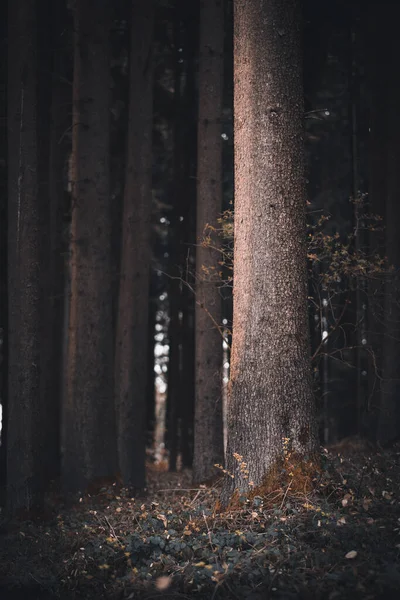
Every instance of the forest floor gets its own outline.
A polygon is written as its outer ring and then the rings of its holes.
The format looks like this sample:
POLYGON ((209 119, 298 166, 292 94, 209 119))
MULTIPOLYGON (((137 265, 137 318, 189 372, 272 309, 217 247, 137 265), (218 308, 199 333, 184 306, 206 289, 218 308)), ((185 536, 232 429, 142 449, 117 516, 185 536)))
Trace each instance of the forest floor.
POLYGON ((24 521, 1 524, 0 543, 0 596, 1 600, 148 599, 167 598, 171 600, 196 598, 214 600, 319 599, 338 600, 350 598, 354 600, 392 599, 400 597, 400 447, 367 454, 364 447, 345 447, 323 454, 324 471, 315 481, 314 489, 306 493, 293 492, 290 483, 265 495, 243 500, 236 508, 223 512, 216 510, 219 486, 192 488, 189 472, 170 474, 158 466, 149 467, 147 496, 143 499, 131 498, 125 490, 112 486, 101 489, 97 495, 81 497, 72 508, 59 506, 46 522, 24 521))

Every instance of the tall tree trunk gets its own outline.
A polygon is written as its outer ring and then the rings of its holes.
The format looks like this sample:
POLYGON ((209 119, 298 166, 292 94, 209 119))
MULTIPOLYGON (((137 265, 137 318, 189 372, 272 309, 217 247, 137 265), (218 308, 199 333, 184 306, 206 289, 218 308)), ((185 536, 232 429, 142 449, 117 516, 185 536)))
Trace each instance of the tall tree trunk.
POLYGON ((156 417, 155 411, 156 407, 155 398, 155 353, 155 333, 157 305, 156 299, 151 298, 152 294, 150 293, 148 321, 147 346, 146 397, 146 427, 147 445, 153 448, 154 444, 155 423, 156 417))
MULTIPOLYGON (((349 91, 350 95, 349 108, 351 131, 350 151, 352 168, 352 195, 354 207, 355 249, 358 254, 366 252, 366 236, 365 205, 361 200, 360 179, 360 122, 359 110, 360 106, 359 94, 360 80, 358 71, 359 37, 358 30, 352 19, 349 34, 349 52, 350 56, 349 75, 349 91)), ((357 278, 355 296, 355 346, 356 386, 355 421, 355 433, 363 435, 365 431, 365 422, 368 397, 368 357, 365 346, 367 341, 367 319, 368 315, 367 300, 367 279, 361 275, 357 278)))
POLYGON ((78 491, 93 479, 115 475, 117 470, 115 419, 113 404, 113 351, 110 252, 109 138, 109 17, 107 0, 78 0, 75 11, 75 36, 74 59, 72 199, 70 259, 71 288, 69 314, 69 334, 67 356, 66 391, 63 412, 63 478, 66 491, 78 491))
POLYGON ((8 325, 7 270, 7 222, 8 218, 7 203, 8 198, 7 189, 7 69, 7 3, 1 3, 0 8, 0 45, 4 50, 0 55, 0 395, 1 417, 0 448, 0 506, 3 507, 5 503, 7 456, 6 452, 7 442, 7 394, 8 362, 8 325))
POLYGON ((195 396, 195 367, 194 318, 194 300, 192 292, 186 286, 183 290, 183 295, 184 303, 182 321, 182 392, 183 400, 180 407, 181 417, 181 447, 182 467, 191 468, 193 464, 194 418, 195 396))
POLYGON ((181 12, 183 16, 183 32, 185 64, 185 83, 182 102, 181 122, 184 132, 184 136, 182 140, 182 168, 179 199, 181 224, 180 257, 180 262, 185 282, 181 290, 181 310, 182 314, 181 327, 181 392, 180 413, 181 431, 180 448, 183 467, 191 468, 193 463, 194 428, 195 386, 195 300, 193 292, 195 273, 196 215, 197 131, 197 107, 198 103, 196 66, 199 50, 199 4, 198 0, 189 3, 181 0, 181 12))
POLYGON ((184 214, 186 214, 184 197, 185 193, 184 177, 185 153, 187 149, 185 144, 187 127, 185 109, 185 82, 187 74, 185 67, 185 53, 187 49, 183 33, 185 26, 184 17, 186 13, 184 0, 179 0, 175 7, 174 30, 174 108, 173 143, 173 204, 171 212, 169 229, 170 243, 170 256, 172 276, 168 286, 169 323, 168 328, 169 351, 168 356, 166 434, 166 445, 169 452, 169 471, 176 471, 179 446, 181 405, 183 397, 181 359, 182 341, 182 324, 179 314, 182 308, 182 281, 184 268, 182 251, 184 214))
POLYGON ((72 91, 68 81, 68 68, 67 41, 63 35, 68 17, 65 0, 59 0, 53 3, 53 64, 50 132, 49 137, 49 153, 48 184, 50 201, 49 218, 49 254, 50 310, 48 317, 50 331, 48 343, 51 362, 50 379, 48 385, 49 404, 52 426, 49 433, 53 450, 49 467, 52 476, 59 476, 60 464, 60 414, 64 372, 63 371, 64 297, 66 272, 65 255, 67 250, 64 231, 65 190, 64 175, 70 143, 66 132, 69 126, 72 107, 72 91))
POLYGON ((283 438, 289 439, 289 447, 300 459, 318 452, 318 430, 311 378, 307 302, 306 239, 304 178, 303 117, 303 101, 300 33, 302 21, 299 0, 265 0, 262 4, 256 0, 236 0, 234 17, 235 203, 234 313, 228 424, 227 467, 235 479, 227 478, 223 498, 226 502, 233 490, 248 490, 250 480, 257 486, 283 456, 283 438), (233 453, 241 455, 248 466, 248 479, 243 472, 233 453))
POLYGON ((124 195, 122 247, 116 341, 115 390, 117 413, 119 463, 124 484, 140 489, 145 486, 145 451, 147 332, 150 261, 150 231, 152 198, 151 175, 152 113, 152 50, 154 15, 154 0, 138 0, 132 3, 132 29, 131 33, 129 122, 126 177, 124 195))
POLYGON ((53 85, 51 74, 55 68, 54 53, 54 45, 56 41, 56 29, 61 32, 61 28, 52 27, 56 24, 53 19, 54 15, 61 12, 61 6, 57 7, 58 11, 53 13, 56 4, 50 0, 44 0, 37 3, 38 17, 38 107, 37 111, 38 143, 38 191, 42 213, 41 220, 42 235, 40 264, 41 268, 41 317, 40 350, 41 354, 40 377, 41 393, 45 409, 42 425, 45 451, 44 453, 46 480, 52 480, 60 474, 60 442, 59 429, 60 425, 59 400, 54 394, 53 388, 55 349, 53 345, 53 308, 52 293, 54 274, 52 267, 51 228, 52 224, 49 180, 51 176, 50 170, 53 166, 50 161, 51 110, 53 85))
MULTIPOLYGON (((399 302, 400 292, 400 238, 398 229, 400 221, 400 204, 399 200, 400 184, 400 174, 398 161, 399 153, 400 119, 399 111, 400 95, 400 84, 397 77, 393 76, 392 70, 388 65, 389 71, 390 92, 387 96, 388 100, 388 128, 386 141, 387 147, 387 157, 386 174, 387 188, 385 220, 386 255, 389 263, 394 269, 385 282, 384 313, 383 377, 377 440, 384 445, 393 442, 400 437, 400 407, 399 403, 400 391, 400 306, 399 302)), ((388 40, 386 57, 400 58, 400 47, 395 26, 395 11, 389 7, 388 20, 385 24, 385 34, 388 40)))
POLYGON ((40 388, 40 320, 41 316, 40 303, 41 290, 40 271, 42 226, 38 190, 37 93, 37 25, 36 4, 34 0, 11 0, 9 4, 8 127, 8 161, 9 187, 8 221, 9 349, 8 410, 7 435, 7 508, 11 512, 41 504, 44 484, 44 467, 43 444, 46 432, 42 427, 45 417, 40 388))
MULTIPOLYGON (((369 137, 368 151, 369 155, 369 175, 368 196, 369 212, 383 220, 385 212, 387 191, 387 137, 388 117, 387 102, 388 96, 384 91, 388 85, 388 78, 387 51, 385 41, 386 35, 386 14, 377 3, 369 3, 368 7, 366 29, 366 42, 368 50, 368 79, 370 92, 369 137)), ((368 292, 369 296, 368 309, 368 340, 370 349, 368 374, 369 394, 367 426, 367 434, 370 439, 376 440, 382 381, 383 319, 383 311, 384 285, 383 278, 377 277, 369 280, 368 292)), ((385 255, 385 233, 379 222, 373 223, 374 229, 370 229, 368 239, 371 254, 382 257, 385 255)))
POLYGON ((222 354, 221 315, 222 309, 220 289, 220 266, 221 256, 218 250, 218 219, 222 211, 222 145, 221 128, 223 85, 223 75, 224 11, 223 0, 205 0, 201 3, 200 18, 199 100, 198 132, 197 207, 197 241, 196 264, 195 354, 196 388, 193 480, 197 482, 207 480, 215 474, 215 464, 224 463, 222 403, 222 354), (202 243, 203 237, 210 238, 210 245, 202 243))
POLYGON ((180 287, 178 279, 171 279, 168 292, 169 304, 168 345, 169 343, 167 382, 167 404, 166 425, 167 429, 166 434, 166 445, 169 452, 169 469, 172 473, 177 470, 177 463, 179 447, 179 426, 178 419, 179 417, 182 385, 181 376, 182 376, 181 367, 181 325, 179 317, 179 303, 180 287))

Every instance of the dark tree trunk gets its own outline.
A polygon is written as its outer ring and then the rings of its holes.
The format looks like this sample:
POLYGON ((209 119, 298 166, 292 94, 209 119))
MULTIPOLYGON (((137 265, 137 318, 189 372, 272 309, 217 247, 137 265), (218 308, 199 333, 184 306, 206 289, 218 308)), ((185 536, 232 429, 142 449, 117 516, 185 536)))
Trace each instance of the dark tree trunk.
MULTIPOLYGON (((382 444, 393 443, 400 435, 400 303, 400 238, 398 229, 400 221, 400 206, 399 197, 400 187, 399 152, 400 122, 399 108, 400 98, 400 84, 390 68, 390 74, 388 80, 390 84, 390 92, 387 96, 388 127, 386 140, 387 148, 387 158, 386 173, 387 189, 385 219, 386 256, 389 263, 394 269, 385 282, 383 355, 382 357, 383 377, 377 439, 382 444)), ((389 7, 389 19, 385 24, 385 34, 388 40, 386 59, 389 55, 395 60, 400 59, 400 46, 395 25, 396 17, 396 11, 389 7)))
POLYGON ((194 298, 191 291, 186 286, 183 292, 183 297, 184 303, 182 321, 182 392, 183 400, 181 404, 181 447, 182 467, 191 468, 193 463, 194 420, 195 390, 195 371, 194 367, 195 363, 194 326, 194 298))
POLYGON ((117 321, 115 379, 115 391, 117 414, 119 463, 124 484, 141 490, 145 484, 145 447, 147 350, 150 253, 150 237, 152 193, 151 182, 152 116, 152 50, 154 19, 154 2, 150 0, 140 0, 132 3, 129 106, 129 123, 123 215, 121 268, 119 291, 119 307, 117 321))
POLYGON ((9 360, 7 434, 7 507, 11 513, 41 504, 44 484, 44 464, 43 445, 46 434, 45 422, 46 418, 40 387, 40 371, 41 299, 40 271, 42 227, 38 183, 37 62, 37 25, 36 4, 34 0, 12 0, 9 4, 8 127, 8 252, 9 360))
POLYGON ((67 358, 66 391, 63 409, 63 481, 67 491, 80 490, 95 478, 115 476, 117 471, 115 420, 113 404, 113 351, 110 252, 109 138, 109 16, 107 0, 78 0, 75 11, 75 27, 73 113, 72 217, 71 225, 70 264, 71 287, 69 313, 69 332, 67 358))
MULTIPOLYGON (((382 223, 372 221, 373 227, 369 232, 369 245, 371 254, 382 257, 385 255, 385 233, 383 227, 386 203, 387 187, 387 145, 386 141, 388 120, 387 109, 387 95, 384 91, 388 84, 388 74, 386 40, 386 15, 376 3, 368 3, 366 43, 368 50, 368 80, 370 93, 369 122, 369 142, 368 146, 369 162, 368 202, 369 213, 382 219, 382 223)), ((384 281, 383 277, 370 278, 368 289, 368 344, 370 349, 368 375, 369 397, 367 412, 367 435, 372 440, 376 440, 379 408, 380 404, 382 381, 382 372, 384 281)))
POLYGON ((152 294, 150 292, 148 323, 147 346, 147 368, 146 391, 146 424, 147 444, 152 448, 154 444, 155 420, 156 418, 155 411, 155 373, 154 369, 155 363, 155 333, 157 302, 151 298, 152 294))
POLYGON ((194 282, 196 231, 196 199, 197 149, 197 89, 196 62, 198 55, 199 21, 199 2, 196 0, 188 4, 183 1, 182 5, 185 52, 185 85, 183 93, 183 104, 181 116, 181 126, 184 132, 182 143, 182 178, 179 197, 180 215, 183 219, 180 231, 180 262, 183 274, 184 283, 181 290, 181 310, 182 314, 181 327, 181 390, 180 415, 181 431, 180 448, 183 467, 191 468, 193 463, 194 428, 195 384, 195 335, 194 326, 195 300, 193 292, 194 282))
POLYGON ((52 427, 49 433, 53 450, 49 467, 53 477, 59 475, 60 467, 60 416, 64 373, 63 364, 64 312, 65 301, 64 297, 66 272, 65 256, 67 251, 66 236, 64 232, 65 193, 64 172, 66 168, 68 152, 70 148, 69 138, 66 134, 70 124, 70 117, 72 110, 72 90, 68 81, 69 63, 64 29, 68 18, 65 1, 59 0, 53 4, 53 73, 51 81, 52 86, 49 160, 48 175, 48 185, 50 201, 49 218, 49 280, 50 310, 48 317, 50 330, 48 344, 51 361, 51 369, 49 374, 48 393, 52 427))
MULTIPOLYGON (((361 196, 360 149, 361 134, 360 101, 359 53, 360 37, 358 29, 352 22, 349 33, 350 75, 349 79, 350 97, 349 108, 351 128, 351 138, 350 151, 352 167, 352 195, 354 206, 355 249, 358 254, 367 252, 366 220, 365 216, 366 208, 361 196)), ((354 429, 352 433, 361 435, 365 434, 365 422, 368 399, 368 355, 366 349, 367 335, 368 299, 366 278, 360 274, 356 281, 355 304, 355 347, 356 385, 356 402, 354 408, 354 429)))
POLYGON ((179 295, 180 287, 177 279, 172 279, 170 283, 168 294, 169 300, 169 314, 168 337, 169 350, 168 359, 167 386, 166 445, 169 452, 169 470, 173 472, 177 470, 177 463, 179 447, 179 427, 178 418, 180 409, 181 391, 181 375, 180 352, 181 326, 179 318, 179 295))
POLYGON ((220 266, 221 256, 219 251, 218 220, 222 211, 222 130, 221 126, 223 87, 224 6, 222 0, 205 0, 201 3, 200 16, 199 98, 197 170, 197 226, 195 335, 196 343, 195 361, 196 385, 194 450, 193 478, 196 482, 208 480, 216 473, 215 465, 224 463, 222 403, 222 315, 220 266), (206 243, 204 237, 211 242, 206 243))
POLYGON ((182 232, 183 228, 182 211, 185 212, 183 198, 184 193, 185 134, 187 125, 185 120, 184 86, 185 74, 184 59, 182 58, 183 50, 186 49, 182 33, 185 10, 184 1, 179 0, 175 8, 174 31, 174 114, 173 137, 173 175, 174 179, 172 187, 173 199, 169 228, 170 244, 171 277, 168 287, 169 320, 168 331, 168 341, 169 345, 167 383, 166 440, 166 446, 169 452, 169 471, 176 471, 179 448, 179 437, 180 429, 178 421, 180 417, 180 404, 182 400, 182 377, 180 357, 181 347, 181 322, 179 318, 179 313, 182 306, 182 281, 184 269, 181 245, 183 241, 182 232))
MULTIPOLYGON (((369 50, 368 55, 368 79, 370 92, 369 137, 368 151, 369 155, 369 175, 368 196, 369 212, 383 220, 385 212, 387 189, 387 146, 386 142, 388 121, 387 108, 387 95, 384 91, 388 85, 387 72, 387 51, 384 39, 386 35, 386 15, 376 3, 370 3, 367 18, 367 28, 366 43, 369 50)), ((368 289, 369 298, 368 309, 368 344, 370 349, 368 375, 369 393, 367 428, 367 435, 372 440, 376 440, 379 407, 380 405, 382 374, 383 326, 383 309, 384 287, 383 277, 370 278, 368 289)), ((373 229, 369 231, 369 245, 371 254, 382 257, 385 255, 385 234, 381 223, 373 221, 373 229)))
POLYGON ((7 275, 7 222, 8 218, 7 203, 7 99, 6 95, 7 85, 7 3, 3 2, 0 7, 0 46, 2 50, 0 57, 0 394, 1 416, 0 451, 0 506, 3 507, 5 503, 7 455, 6 456, 7 438, 7 389, 8 367, 8 320, 7 275))
POLYGON ((61 35, 61 26, 56 27, 53 18, 56 14, 61 15, 61 5, 57 6, 48 0, 37 3, 38 11, 38 106, 37 114, 38 126, 38 194, 40 199, 42 236, 41 243, 41 274, 41 324, 40 347, 41 356, 40 375, 40 388, 45 408, 44 419, 41 425, 45 449, 44 453, 46 480, 54 479, 60 472, 60 412, 59 398, 54 394, 53 385, 56 367, 56 349, 53 345, 53 282, 57 275, 54 270, 52 256, 52 208, 50 182, 53 166, 50 159, 52 107, 53 84, 51 75, 55 68, 54 51, 56 40, 56 30, 61 35))
POLYGON ((283 438, 287 438, 289 447, 300 459, 311 458, 318 453, 318 431, 310 368, 309 332, 307 313, 307 290, 303 131, 303 100, 300 33, 302 20, 299 0, 293 0, 283 3, 279 0, 237 0, 235 5, 234 28, 235 212, 234 314, 228 423, 227 468, 235 477, 227 479, 223 497, 226 502, 233 490, 247 490, 251 480, 256 487, 283 456, 283 438), (238 453, 248 465, 248 479, 243 473, 233 453, 238 453))

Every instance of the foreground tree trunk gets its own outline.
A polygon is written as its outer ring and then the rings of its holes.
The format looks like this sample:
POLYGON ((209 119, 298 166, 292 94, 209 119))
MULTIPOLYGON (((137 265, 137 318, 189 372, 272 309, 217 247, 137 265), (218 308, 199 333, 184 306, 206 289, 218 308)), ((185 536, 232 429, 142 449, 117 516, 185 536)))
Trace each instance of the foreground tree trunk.
POLYGON ((9 309, 8 322, 9 356, 7 431, 7 507, 10 512, 31 508, 41 504, 44 484, 44 467, 43 444, 46 432, 41 428, 45 419, 43 397, 40 392, 40 319, 41 315, 40 304, 41 215, 38 191, 37 92, 37 33, 36 2, 32 0, 11 0, 9 4, 8 129, 8 269, 9 309))
POLYGON ((117 467, 115 420, 113 405, 113 351, 110 252, 109 138, 109 63, 108 50, 109 18, 107 0, 78 0, 75 15, 74 79, 73 98, 72 220, 71 224, 70 267, 71 286, 65 398, 63 410, 63 479, 66 490, 73 491, 81 489, 94 479, 116 475, 117 467))
POLYGON ((226 502, 233 490, 247 491, 250 481, 259 486, 272 467, 283 457, 283 438, 288 438, 288 447, 301 459, 311 458, 318 450, 317 422, 311 381, 307 308, 306 245, 303 142, 302 133, 303 99, 300 43, 301 13, 299 0, 289 0, 284 3, 279 0, 236 0, 234 19, 235 193, 235 243, 233 339, 228 420, 227 468, 235 478, 227 478, 224 496, 226 502), (248 475, 241 470, 240 460, 232 456, 238 453, 247 464, 248 475))
POLYGON ((218 220, 222 211, 222 149, 221 126, 223 87, 223 52, 224 34, 223 19, 224 13, 223 0, 206 0, 201 4, 200 17, 199 101, 198 131, 197 212, 196 291, 195 326, 195 362, 196 384, 194 445, 193 478, 195 482, 205 481, 215 475, 215 463, 223 464, 222 371, 222 339, 220 328, 222 321, 222 304, 220 291, 221 281, 219 276, 221 256, 218 250, 218 220), (210 243, 205 243, 202 239, 209 239, 210 243))
POLYGON ((141 490, 145 484, 145 437, 146 415, 147 344, 150 259, 151 191, 152 93, 152 51, 154 12, 154 0, 139 0, 132 3, 132 30, 131 34, 129 120, 127 160, 123 213, 121 265, 116 340, 115 391, 117 414, 119 463, 124 484, 141 490))

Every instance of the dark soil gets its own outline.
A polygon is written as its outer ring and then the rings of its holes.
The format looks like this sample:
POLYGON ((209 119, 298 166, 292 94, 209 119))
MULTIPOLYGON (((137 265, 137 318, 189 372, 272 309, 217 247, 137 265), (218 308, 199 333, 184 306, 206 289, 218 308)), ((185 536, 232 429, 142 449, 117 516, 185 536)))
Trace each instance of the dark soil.
POLYGON ((323 455, 324 471, 314 480, 314 489, 309 493, 291 492, 297 486, 285 485, 250 499, 243 498, 234 510, 220 512, 216 510, 219 486, 192 488, 189 473, 170 474, 154 467, 149 467, 149 487, 145 499, 131 498, 126 489, 118 490, 116 485, 103 488, 95 496, 85 495, 69 508, 53 503, 47 521, 2 522, 0 539, 0 600, 101 599, 228 599, 259 600, 276 599, 367 600, 400 598, 400 448, 377 452, 366 452, 366 448, 348 445, 323 455))

